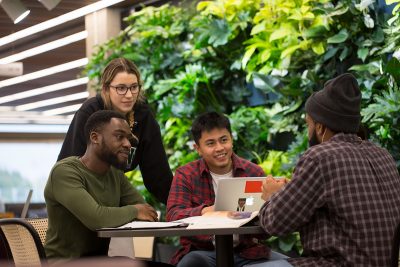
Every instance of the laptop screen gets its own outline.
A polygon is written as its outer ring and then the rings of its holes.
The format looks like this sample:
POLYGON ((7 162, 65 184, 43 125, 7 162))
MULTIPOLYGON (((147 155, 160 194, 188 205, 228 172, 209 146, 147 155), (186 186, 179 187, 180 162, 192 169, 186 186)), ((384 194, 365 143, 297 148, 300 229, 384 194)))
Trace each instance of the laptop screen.
POLYGON ((265 179, 265 177, 236 177, 232 178, 228 178, 220 179, 218 182, 214 209, 217 211, 258 211, 264 203, 264 200, 261 199, 262 191, 262 183, 265 179))
POLYGON ((34 190, 30 189, 26 200, 23 207, 21 214, 21 218, 26 218, 30 203, 33 191, 34 190))

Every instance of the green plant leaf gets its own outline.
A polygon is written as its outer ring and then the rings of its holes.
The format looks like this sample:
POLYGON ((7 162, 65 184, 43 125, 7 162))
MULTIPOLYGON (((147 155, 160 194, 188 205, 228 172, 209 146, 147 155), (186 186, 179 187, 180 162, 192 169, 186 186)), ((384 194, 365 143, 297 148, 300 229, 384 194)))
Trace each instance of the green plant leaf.
POLYGON ((324 45, 323 42, 320 42, 312 44, 312 50, 318 55, 322 55, 325 51, 324 45))
POLYGON ((371 73, 372 74, 379 73, 380 69, 380 65, 379 62, 370 62, 370 63, 362 65, 354 65, 348 70, 361 71, 366 71, 371 73))
POLYGON ((245 68, 248 62, 254 53, 256 49, 256 47, 254 46, 246 50, 246 51, 243 57, 242 62, 242 67, 245 68))
POLYGON ((329 38, 328 38, 327 42, 330 43, 342 43, 346 41, 349 36, 347 29, 342 29, 339 33, 329 38))
POLYGON ((307 38, 313 38, 323 36, 327 31, 326 27, 321 25, 320 25, 313 27, 309 28, 304 31, 304 37, 307 38))
POLYGON ((383 30, 380 28, 378 28, 372 35, 372 39, 375 43, 379 43, 383 42, 385 37, 384 34, 383 30))
POLYGON ((303 104, 303 100, 302 99, 298 99, 298 100, 292 103, 288 106, 288 110, 287 108, 283 113, 285 115, 286 115, 295 111, 299 109, 299 107, 303 104))
POLYGON ((396 58, 392 58, 387 64, 385 71, 394 77, 394 78, 400 85, 400 61, 396 58))
POLYGON ((268 49, 266 49, 261 53, 260 58, 261 62, 265 62, 266 61, 270 58, 271 54, 271 51, 268 49))
POLYGON ((288 57, 292 54, 298 49, 300 48, 300 43, 299 45, 291 46, 282 51, 281 56, 282 59, 288 57))
POLYGON ((198 3, 197 6, 197 10, 200 11, 201 11, 207 8, 212 2, 213 1, 202 1, 198 3))
POLYGON ((327 50, 327 51, 324 55, 323 59, 324 61, 328 60, 334 56, 337 52, 339 48, 340 47, 334 47, 332 48, 327 50))
POLYGON ((340 60, 342 61, 348 57, 348 56, 351 52, 351 51, 347 46, 345 47, 344 47, 339 57, 340 60))
POLYGON ((219 20, 213 20, 210 26, 210 30, 211 30, 210 34, 209 43, 215 46, 218 46, 223 45, 227 43, 231 34, 231 30, 228 23, 225 20, 221 19, 219 20))
POLYGON ((400 11, 400 3, 396 6, 395 6, 392 12, 393 15, 397 14, 396 16, 398 16, 398 13, 397 13, 399 9, 400 11))
POLYGON ((396 43, 392 42, 390 43, 379 52, 379 54, 385 54, 390 53, 394 51, 396 47, 396 43))
MULTIPOLYGON (((328 31, 330 28, 329 21, 329 17, 325 15, 317 15, 312 24, 311 27, 315 27, 322 26, 328 31)), ((321 12, 324 12, 324 10, 321 10, 321 12)))
POLYGON ((371 29, 374 28, 375 23, 374 21, 369 14, 365 14, 363 18, 364 22, 364 23, 366 27, 371 29))
MULTIPOLYGON (((393 13, 396 14, 391 18, 389 19, 387 23, 389 24, 387 25, 391 25, 398 20, 399 16, 398 12, 397 14, 393 13)), ((396 11, 400 8, 400 4, 395 7, 396 11)), ((394 13, 394 10, 393 11, 394 13)))
POLYGON ((367 56, 368 56, 369 50, 368 48, 359 48, 357 52, 357 54, 358 58, 359 58, 364 62, 367 56))
POLYGON ((250 34, 253 35, 255 35, 266 30, 266 22, 264 21, 260 23, 253 27, 250 34))
POLYGON ((334 11, 329 13, 329 15, 330 17, 344 15, 342 14, 348 13, 346 12, 350 9, 349 8, 348 6, 344 6, 339 2, 338 6, 336 7, 334 11))
POLYGON ((292 249, 296 242, 296 236, 293 234, 292 234, 285 237, 281 237, 279 240, 279 247, 282 251, 287 252, 288 252, 292 249))
POLYGON ((274 92, 276 87, 278 86, 280 82, 276 77, 264 75, 256 73, 253 75, 253 83, 255 87, 261 90, 265 93, 274 92))
POLYGON ((293 30, 291 26, 287 24, 284 24, 278 29, 272 32, 272 33, 270 36, 269 41, 271 42, 275 40, 281 39, 285 37, 290 36, 292 33, 293 35, 293 30))

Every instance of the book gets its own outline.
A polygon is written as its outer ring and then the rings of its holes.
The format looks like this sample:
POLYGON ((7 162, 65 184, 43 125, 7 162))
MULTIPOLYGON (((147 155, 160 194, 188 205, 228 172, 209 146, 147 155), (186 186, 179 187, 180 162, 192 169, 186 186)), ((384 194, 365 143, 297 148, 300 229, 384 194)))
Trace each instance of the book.
POLYGON ((249 222, 258 216, 258 211, 250 212, 243 212, 221 211, 211 211, 213 212, 208 212, 201 216, 196 216, 190 217, 175 221, 173 222, 180 222, 188 224, 187 229, 197 229, 220 228, 236 228, 241 226, 249 222))

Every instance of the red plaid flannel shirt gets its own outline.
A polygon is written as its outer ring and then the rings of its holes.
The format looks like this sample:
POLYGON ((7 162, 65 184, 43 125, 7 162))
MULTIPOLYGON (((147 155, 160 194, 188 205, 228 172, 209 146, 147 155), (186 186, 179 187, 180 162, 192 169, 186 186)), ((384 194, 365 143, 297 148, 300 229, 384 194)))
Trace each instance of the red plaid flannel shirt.
MULTIPOLYGON (((201 210, 205 207, 214 205, 215 196, 212 182, 212 178, 208 168, 204 160, 200 159, 189 163, 177 169, 172 183, 167 204, 167 220, 172 221, 194 216, 201 216, 201 210)), ((206 235, 199 236, 181 237, 180 241, 182 248, 176 252, 171 261, 171 264, 177 264, 182 257, 191 251, 196 250, 213 250, 214 246, 212 242, 212 236, 206 235)), ((233 177, 261 177, 266 175, 261 167, 237 156, 234 153, 232 157, 233 165, 233 177)), ((253 242, 251 237, 245 238, 241 237, 239 247, 240 248, 239 255, 245 258, 253 259, 268 258, 270 250, 265 246, 253 242)))

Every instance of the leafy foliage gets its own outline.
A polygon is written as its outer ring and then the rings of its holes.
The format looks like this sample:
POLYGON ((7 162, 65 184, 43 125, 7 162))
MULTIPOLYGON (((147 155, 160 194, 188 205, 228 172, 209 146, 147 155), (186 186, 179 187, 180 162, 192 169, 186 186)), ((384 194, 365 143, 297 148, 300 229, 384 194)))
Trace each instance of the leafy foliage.
MULTIPOLYGON (((387 90, 383 90, 379 93, 374 94, 372 98, 371 103, 362 110, 363 122, 368 124, 369 128, 373 135, 372 137, 375 142, 380 144, 384 147, 390 147, 390 151, 397 162, 397 165, 400 166, 400 145, 398 141, 400 137, 400 116, 399 118, 400 110, 400 93, 399 84, 394 78, 390 77, 388 83, 392 85, 387 90)), ((388 64, 388 67, 392 65, 397 73, 400 67, 400 62, 394 58, 389 62, 396 62, 394 63, 388 64)), ((382 80, 388 79, 385 76, 382 80)))
POLYGON ((269 238, 266 243, 267 243, 270 248, 275 251, 280 251, 284 253, 286 253, 295 252, 293 256, 297 256, 302 254, 303 250, 302 245, 301 247, 300 237, 298 232, 282 237, 278 238, 274 236, 269 238))
POLYGON ((277 1, 264 1, 262 6, 254 17, 253 21, 254 23, 250 34, 253 36, 246 41, 246 52, 243 57, 242 62, 242 66, 251 74, 255 72, 262 74, 269 74, 272 70, 280 71, 285 75, 291 65, 292 55, 300 49, 303 56, 308 53, 314 53, 318 55, 324 54, 326 46, 323 33, 326 33, 330 28, 330 24, 332 20, 328 14, 327 1, 293 1, 279 0, 277 1))
MULTIPOLYGON (((307 147, 303 105, 308 96, 323 87, 324 82, 340 73, 352 71, 358 79, 362 93, 363 122, 370 130, 370 138, 390 151, 400 167, 399 123, 400 31, 399 3, 394 9, 393 14, 383 13, 376 1, 364 0, 329 1, 325 0, 217 0, 199 2, 196 6, 185 7, 166 5, 159 7, 146 7, 124 19, 129 24, 118 36, 101 45, 91 59, 85 73, 93 80, 98 79, 103 68, 113 58, 123 56, 132 60, 138 65, 141 71, 148 100, 157 115, 170 163, 173 169, 198 157, 191 147, 190 129, 192 120, 200 113, 213 110, 227 114, 231 118, 236 154, 258 163, 269 174, 289 177, 299 156, 307 147), (249 100, 257 94, 261 96, 256 104, 249 100)), ((270 239, 271 245, 275 244, 283 250, 295 248, 300 252, 297 233, 284 238, 270 239)), ((140 173, 130 175, 136 183, 140 181, 140 173)), ((388 4, 400 1, 386 0, 388 4)))

